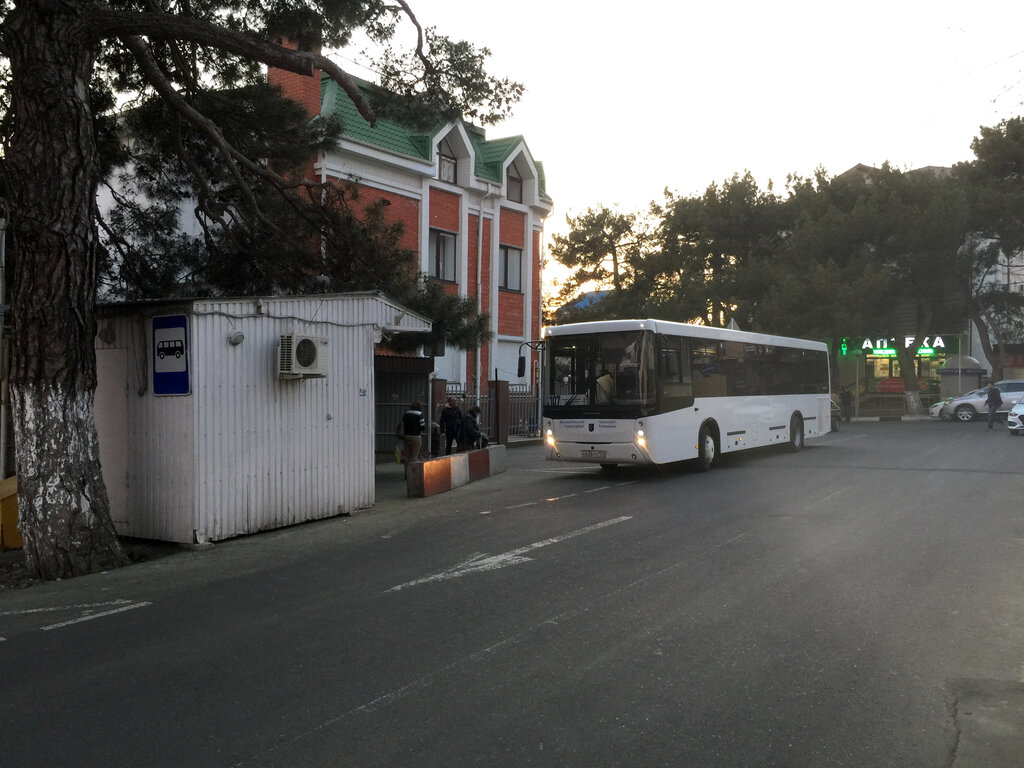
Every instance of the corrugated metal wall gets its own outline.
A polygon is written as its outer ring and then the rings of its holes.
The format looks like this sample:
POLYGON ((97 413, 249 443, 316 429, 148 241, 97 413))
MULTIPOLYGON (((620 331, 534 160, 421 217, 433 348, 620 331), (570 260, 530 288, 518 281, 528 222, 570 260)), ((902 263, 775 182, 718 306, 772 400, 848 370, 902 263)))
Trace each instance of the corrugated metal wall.
MULTIPOLYGON (((373 294, 250 300, 198 300, 182 307, 135 305, 120 311, 108 309, 99 326, 111 330, 97 341, 97 348, 127 348, 126 382, 107 374, 97 390, 97 398, 127 397, 128 505, 119 533, 183 542, 214 540, 371 507, 374 502, 374 380, 373 349, 382 329, 427 330, 430 323, 373 294), (152 392, 152 361, 146 356, 152 340, 152 317, 188 311, 191 395, 155 397, 152 392), (277 343, 285 332, 328 338, 329 368, 327 377, 284 381, 276 375, 277 343), (236 331, 245 336, 236 346, 227 340, 236 331)), ((100 427, 102 446, 117 440, 110 427, 100 427)))
POLYGON ((126 349, 127 368, 122 380, 98 381, 97 398, 124 399, 127 412, 127 435, 121 436, 97 421, 102 453, 118 446, 127 453, 127 478, 112 477, 104 467, 106 484, 127 483, 127 510, 112 510, 119 534, 130 536, 191 543, 195 516, 195 400, 192 396, 155 397, 152 391, 151 316, 183 313, 188 306, 162 306, 158 309, 136 310, 124 315, 103 317, 99 323, 98 349, 126 349))

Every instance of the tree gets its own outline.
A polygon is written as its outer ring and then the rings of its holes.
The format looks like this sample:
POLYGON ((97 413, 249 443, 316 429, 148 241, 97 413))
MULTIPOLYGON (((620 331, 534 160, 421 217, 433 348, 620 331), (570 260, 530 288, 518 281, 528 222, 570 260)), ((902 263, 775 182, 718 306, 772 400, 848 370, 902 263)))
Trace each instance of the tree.
POLYGON ((568 235, 553 235, 549 256, 570 271, 561 284, 558 298, 562 306, 558 316, 561 322, 595 319, 611 319, 641 315, 644 303, 634 290, 637 271, 645 255, 650 236, 643 220, 636 215, 601 206, 574 217, 566 216, 566 222, 570 228, 568 235), (609 289, 610 293, 587 307, 576 307, 572 302, 585 290, 609 289))
POLYGON ((909 413, 919 412, 921 405, 915 361, 919 341, 934 330, 934 325, 959 324, 964 313, 958 290, 958 253, 966 233, 966 203, 960 187, 951 176, 927 172, 902 173, 885 165, 880 169, 869 169, 828 180, 821 171, 813 182, 792 178, 789 206, 794 224, 775 271, 760 323, 787 333, 837 338, 855 327, 866 335, 894 337, 909 413))
POLYGON ((976 160, 956 166, 956 174, 966 182, 970 209, 970 233, 961 251, 962 266, 961 273, 963 290, 972 322, 977 330, 986 358, 993 364, 993 376, 1006 365, 1011 347, 1024 343, 1024 292, 1011 284, 1014 269, 1024 271, 1024 118, 1019 117, 1004 121, 994 128, 983 127, 971 145, 976 160))
POLYGON ((764 279, 764 295, 754 318, 754 328, 769 332, 812 338, 837 338, 856 328, 867 334, 881 335, 885 330, 877 321, 886 301, 880 298, 887 286, 887 277, 878 267, 873 246, 878 237, 879 212, 864 178, 855 175, 832 178, 819 168, 812 179, 791 176, 787 185, 789 193, 784 205, 787 233, 781 240, 764 279))
POLYGON ((3 184, 11 205, 10 253, 13 264, 10 392, 16 433, 20 516, 28 571, 43 578, 67 577, 115 567, 126 563, 109 515, 109 503, 100 472, 92 399, 96 383, 94 304, 99 263, 96 190, 104 171, 100 146, 105 137, 98 116, 123 98, 142 102, 155 95, 167 105, 178 134, 172 136, 175 154, 197 181, 200 204, 209 218, 244 229, 245 221, 275 228, 248 181, 255 176, 283 191, 302 191, 314 202, 320 194, 312 180, 283 176, 228 141, 226 130, 203 111, 207 91, 256 83, 262 64, 309 76, 321 69, 344 89, 370 123, 375 110, 346 72, 318 52, 320 46, 341 47, 360 29, 385 50, 385 88, 404 97, 396 106, 418 115, 426 107, 436 120, 482 108, 477 117, 483 123, 505 112, 522 87, 487 76, 482 67, 486 52, 421 30, 405 0, 120 0, 4 0, 0 8, 0 50, 9 64, 8 102, 3 119, 3 184), (418 41, 411 56, 392 55, 387 47, 402 18, 414 22, 418 41), (215 158, 220 175, 211 179, 200 160, 215 158), (279 40, 295 41, 296 50, 275 43, 279 40))
POLYGON ((770 191, 762 192, 749 171, 742 176, 736 174, 720 186, 712 184, 700 198, 681 198, 667 193, 665 205, 654 208, 660 219, 658 268, 653 271, 663 279, 658 291, 663 297, 662 305, 667 311, 690 312, 689 319, 699 318, 708 325, 725 326, 733 317, 746 327, 751 323, 763 290, 760 277, 782 233, 780 199, 770 191))

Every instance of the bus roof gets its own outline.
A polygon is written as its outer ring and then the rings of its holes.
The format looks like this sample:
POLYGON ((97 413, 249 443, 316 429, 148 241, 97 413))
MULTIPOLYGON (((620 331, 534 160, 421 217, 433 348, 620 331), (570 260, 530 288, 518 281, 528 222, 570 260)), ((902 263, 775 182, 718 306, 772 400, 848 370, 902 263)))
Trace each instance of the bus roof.
POLYGON ((827 346, 824 342, 699 325, 652 319, 628 319, 584 322, 555 326, 547 326, 542 329, 543 338, 554 336, 614 332, 623 332, 647 330, 662 334, 776 346, 785 346, 808 349, 827 350, 827 346))

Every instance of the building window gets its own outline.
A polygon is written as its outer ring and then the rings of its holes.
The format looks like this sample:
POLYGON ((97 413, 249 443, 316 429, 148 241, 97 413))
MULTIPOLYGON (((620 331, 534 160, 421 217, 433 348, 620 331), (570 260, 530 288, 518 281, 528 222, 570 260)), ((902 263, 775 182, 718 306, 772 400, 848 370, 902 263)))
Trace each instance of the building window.
POLYGON ((522 249, 501 245, 499 251, 499 287, 511 291, 521 291, 522 249))
POLYGON ((456 235, 452 233, 431 229, 429 233, 429 254, 430 262, 429 267, 430 275, 439 279, 452 282, 456 281, 456 235))
POLYGON ((443 139, 438 146, 438 154, 439 158, 438 169, 438 179, 453 184, 457 184, 457 159, 453 150, 447 139, 443 139))
POLYGON ((506 178, 506 196, 508 200, 519 203, 523 203, 523 189, 522 178, 514 163, 508 166, 506 178))

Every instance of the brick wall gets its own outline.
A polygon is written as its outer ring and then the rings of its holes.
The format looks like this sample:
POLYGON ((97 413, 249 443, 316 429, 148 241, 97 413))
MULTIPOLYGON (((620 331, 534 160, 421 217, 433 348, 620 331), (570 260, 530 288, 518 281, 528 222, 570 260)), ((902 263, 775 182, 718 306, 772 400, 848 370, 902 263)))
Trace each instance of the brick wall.
POLYGON ((438 189, 430 188, 430 208, 429 217, 430 227, 452 232, 459 232, 460 214, 460 197, 450 192, 438 189))
MULTIPOLYGON (((312 117, 320 113, 321 105, 321 71, 317 68, 311 76, 302 75, 270 66, 267 73, 268 82, 272 85, 279 87, 284 95, 302 104, 308 116, 312 117)), ((283 47, 296 50, 297 46, 289 40, 279 41, 283 47)), ((320 52, 318 47, 315 52, 320 52)))
POLYGON ((483 224, 483 247, 481 263, 481 275, 482 293, 481 300, 482 304, 480 312, 488 314, 491 312, 490 299, 491 273, 491 254, 489 245, 491 241, 492 221, 485 218, 483 224))
POLYGON ((470 214, 468 218, 468 230, 466 234, 468 255, 468 261, 466 273, 466 279, 467 295, 475 298, 476 286, 477 258, 478 239, 477 234, 479 215, 470 214))
MULTIPOLYGON (((490 294, 491 278, 491 254, 490 247, 493 223, 491 219, 484 218, 482 238, 483 246, 481 263, 482 303, 481 312, 485 314, 491 314, 490 294)), ((489 349, 489 344, 484 344, 481 349, 481 369, 479 373, 480 380, 485 382, 488 378, 490 368, 489 349)))
POLYGON ((500 212, 500 220, 499 239, 501 244, 525 249, 525 214, 520 212, 502 208, 500 212))
POLYGON ((371 205, 383 199, 391 203, 384 210, 384 219, 389 222, 399 222, 404 226, 400 243, 402 247, 410 249, 419 254, 419 200, 365 185, 352 185, 359 195, 354 199, 349 195, 349 205, 357 216, 361 216, 371 205))
POLYGON ((523 317, 525 298, 522 293, 499 290, 498 301, 498 333, 502 335, 523 336, 523 317))
MULTIPOLYGON (((529 309, 529 338, 536 340, 541 338, 541 232, 535 231, 534 236, 534 262, 529 266, 532 270, 532 279, 531 284, 534 291, 534 301, 529 309)), ((537 357, 537 351, 533 355, 537 357)))
MULTIPOLYGON (((278 87, 285 96, 292 99, 302 105, 307 116, 311 118, 321 112, 321 71, 317 68, 310 77, 273 67, 268 67, 267 78, 270 85, 278 87)), ((318 180, 314 164, 317 158, 313 156, 300 168, 299 177, 311 180, 318 180)), ((289 41, 279 41, 281 45, 294 50, 297 46, 289 41)), ((307 193, 314 201, 319 196, 319 192, 307 189, 307 193)), ((273 169, 283 173, 285 169, 273 169)))

